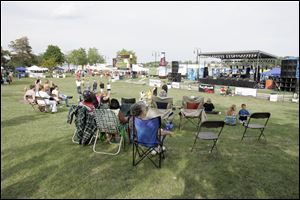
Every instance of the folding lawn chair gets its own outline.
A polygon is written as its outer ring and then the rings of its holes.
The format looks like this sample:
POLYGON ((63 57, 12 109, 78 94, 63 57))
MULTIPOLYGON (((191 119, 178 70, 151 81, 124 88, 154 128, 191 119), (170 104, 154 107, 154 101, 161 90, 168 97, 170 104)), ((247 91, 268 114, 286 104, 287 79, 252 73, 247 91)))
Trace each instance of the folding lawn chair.
POLYGON ((157 115, 161 116, 162 121, 163 119, 164 124, 166 124, 170 122, 172 122, 174 116, 173 113, 172 108, 173 110, 173 98, 171 97, 162 97, 152 96, 152 107, 150 111, 147 112, 152 112, 152 115, 157 115))
POLYGON ((265 129, 269 119, 271 115, 269 112, 255 112, 257 113, 252 113, 249 118, 247 122, 244 124, 245 128, 241 141, 245 136, 245 134, 248 128, 252 129, 256 129, 260 130, 260 134, 258 138, 259 141, 262 135, 265 137, 265 135, 263 133, 265 129), (252 122, 254 119, 254 122, 258 122, 260 120, 261 123, 261 120, 265 120, 263 126, 262 124, 252 123, 250 123, 250 121, 252 122))
POLYGON ((36 110, 35 107, 39 106, 38 105, 35 98, 34 99, 32 95, 26 95, 25 98, 27 103, 32 106, 33 109, 36 110))
POLYGON ((206 118, 206 115, 204 109, 203 110, 204 98, 202 97, 191 97, 183 96, 183 98, 182 103, 183 107, 180 111, 179 116, 180 114, 180 122, 179 127, 180 131, 182 127, 182 122, 185 120, 189 121, 198 127, 201 121, 204 121, 203 117, 204 118, 206 118))
POLYGON ((222 132, 225 122, 223 121, 206 121, 201 123, 196 134, 195 133, 195 138, 194 143, 191 150, 192 152, 198 138, 199 139, 209 141, 213 141, 213 144, 209 153, 211 153, 214 148, 215 147, 220 136, 222 132), (219 129, 219 132, 217 133, 213 132, 209 132, 203 131, 204 127, 206 129, 219 129))
POLYGON ((94 139, 93 151, 96 153, 110 155, 115 155, 119 154, 122 144, 122 142, 124 146, 124 140, 125 134, 121 134, 120 131, 120 126, 118 118, 114 112, 112 110, 108 109, 95 109, 94 112, 98 130, 94 139), (100 133, 110 134, 108 135, 114 134, 116 135, 118 142, 114 143, 110 141, 109 142, 110 144, 115 145, 119 148, 117 150, 115 153, 100 151, 96 151, 96 146, 98 137, 100 138, 100 133))
POLYGON ((135 166, 139 164, 142 160, 147 157, 157 168, 161 168, 161 162, 162 158, 164 158, 163 146, 163 142, 164 138, 161 137, 161 117, 156 117, 151 119, 145 120, 140 119, 136 117, 133 117, 133 125, 134 127, 132 132, 133 132, 132 136, 133 144, 133 166, 135 166), (158 163, 154 161, 154 159, 152 155, 150 155, 152 151, 156 153, 154 154, 158 154, 158 163))

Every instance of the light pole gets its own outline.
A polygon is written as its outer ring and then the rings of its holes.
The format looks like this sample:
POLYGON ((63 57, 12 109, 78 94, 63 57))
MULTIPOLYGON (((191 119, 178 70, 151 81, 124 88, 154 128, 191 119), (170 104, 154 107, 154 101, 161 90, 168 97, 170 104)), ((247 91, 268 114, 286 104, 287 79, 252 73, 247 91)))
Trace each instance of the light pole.
POLYGON ((198 61, 199 55, 200 52, 201 54, 201 48, 199 48, 195 47, 193 52, 194 52, 195 55, 196 53, 196 64, 199 64, 199 59, 198 61))
POLYGON ((153 51, 152 53, 152 57, 153 55, 155 57, 155 61, 154 66, 155 67, 157 60, 157 56, 159 56, 159 51, 153 51))

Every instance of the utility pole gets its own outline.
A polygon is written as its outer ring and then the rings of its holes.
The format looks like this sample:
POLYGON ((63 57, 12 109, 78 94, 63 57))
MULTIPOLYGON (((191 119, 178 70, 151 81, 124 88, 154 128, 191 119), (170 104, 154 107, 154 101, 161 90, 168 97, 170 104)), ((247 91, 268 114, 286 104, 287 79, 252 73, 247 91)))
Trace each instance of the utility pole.
POLYGON ((156 66, 157 58, 158 55, 159 57, 159 51, 153 51, 152 54, 153 57, 154 55, 155 59, 154 68, 156 66))

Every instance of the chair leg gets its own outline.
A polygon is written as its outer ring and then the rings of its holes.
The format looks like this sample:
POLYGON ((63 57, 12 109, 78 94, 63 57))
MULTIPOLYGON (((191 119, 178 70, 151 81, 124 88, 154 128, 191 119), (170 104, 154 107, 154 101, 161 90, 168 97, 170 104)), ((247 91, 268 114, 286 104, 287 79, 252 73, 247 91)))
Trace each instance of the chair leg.
POLYGON ((241 140, 242 141, 246 132, 247 128, 246 126, 241 140))
POLYGON ((192 152, 197 139, 197 135, 196 134, 195 138, 191 151, 192 152))
POLYGON ((75 143, 79 144, 79 142, 75 140, 76 135, 76 131, 78 130, 75 129, 72 139, 72 142, 75 143))
POLYGON ((265 137, 263 133, 264 129, 262 129, 260 134, 258 138, 258 142, 263 134, 264 138, 265 137))
POLYGON ((210 154, 216 145, 217 141, 218 140, 214 140, 213 146, 212 147, 210 151, 209 152, 210 154))
POLYGON ((113 153, 106 152, 102 152, 96 151, 96 147, 97 139, 99 134, 99 130, 98 130, 96 135, 93 147, 93 150, 95 153, 109 155, 115 155, 119 154, 123 141, 124 137, 123 139, 123 136, 121 136, 120 141, 118 145, 118 149, 117 152, 113 153))

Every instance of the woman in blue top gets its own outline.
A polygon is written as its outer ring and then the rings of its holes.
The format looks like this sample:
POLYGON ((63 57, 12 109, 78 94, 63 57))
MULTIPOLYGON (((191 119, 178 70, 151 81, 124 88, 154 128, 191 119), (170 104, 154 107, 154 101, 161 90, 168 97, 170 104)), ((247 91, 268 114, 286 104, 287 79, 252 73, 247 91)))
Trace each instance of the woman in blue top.
POLYGON ((246 104, 242 104, 241 107, 242 109, 239 111, 238 115, 239 113, 239 117, 240 123, 245 123, 247 120, 247 118, 250 114, 248 110, 246 110, 246 104))

